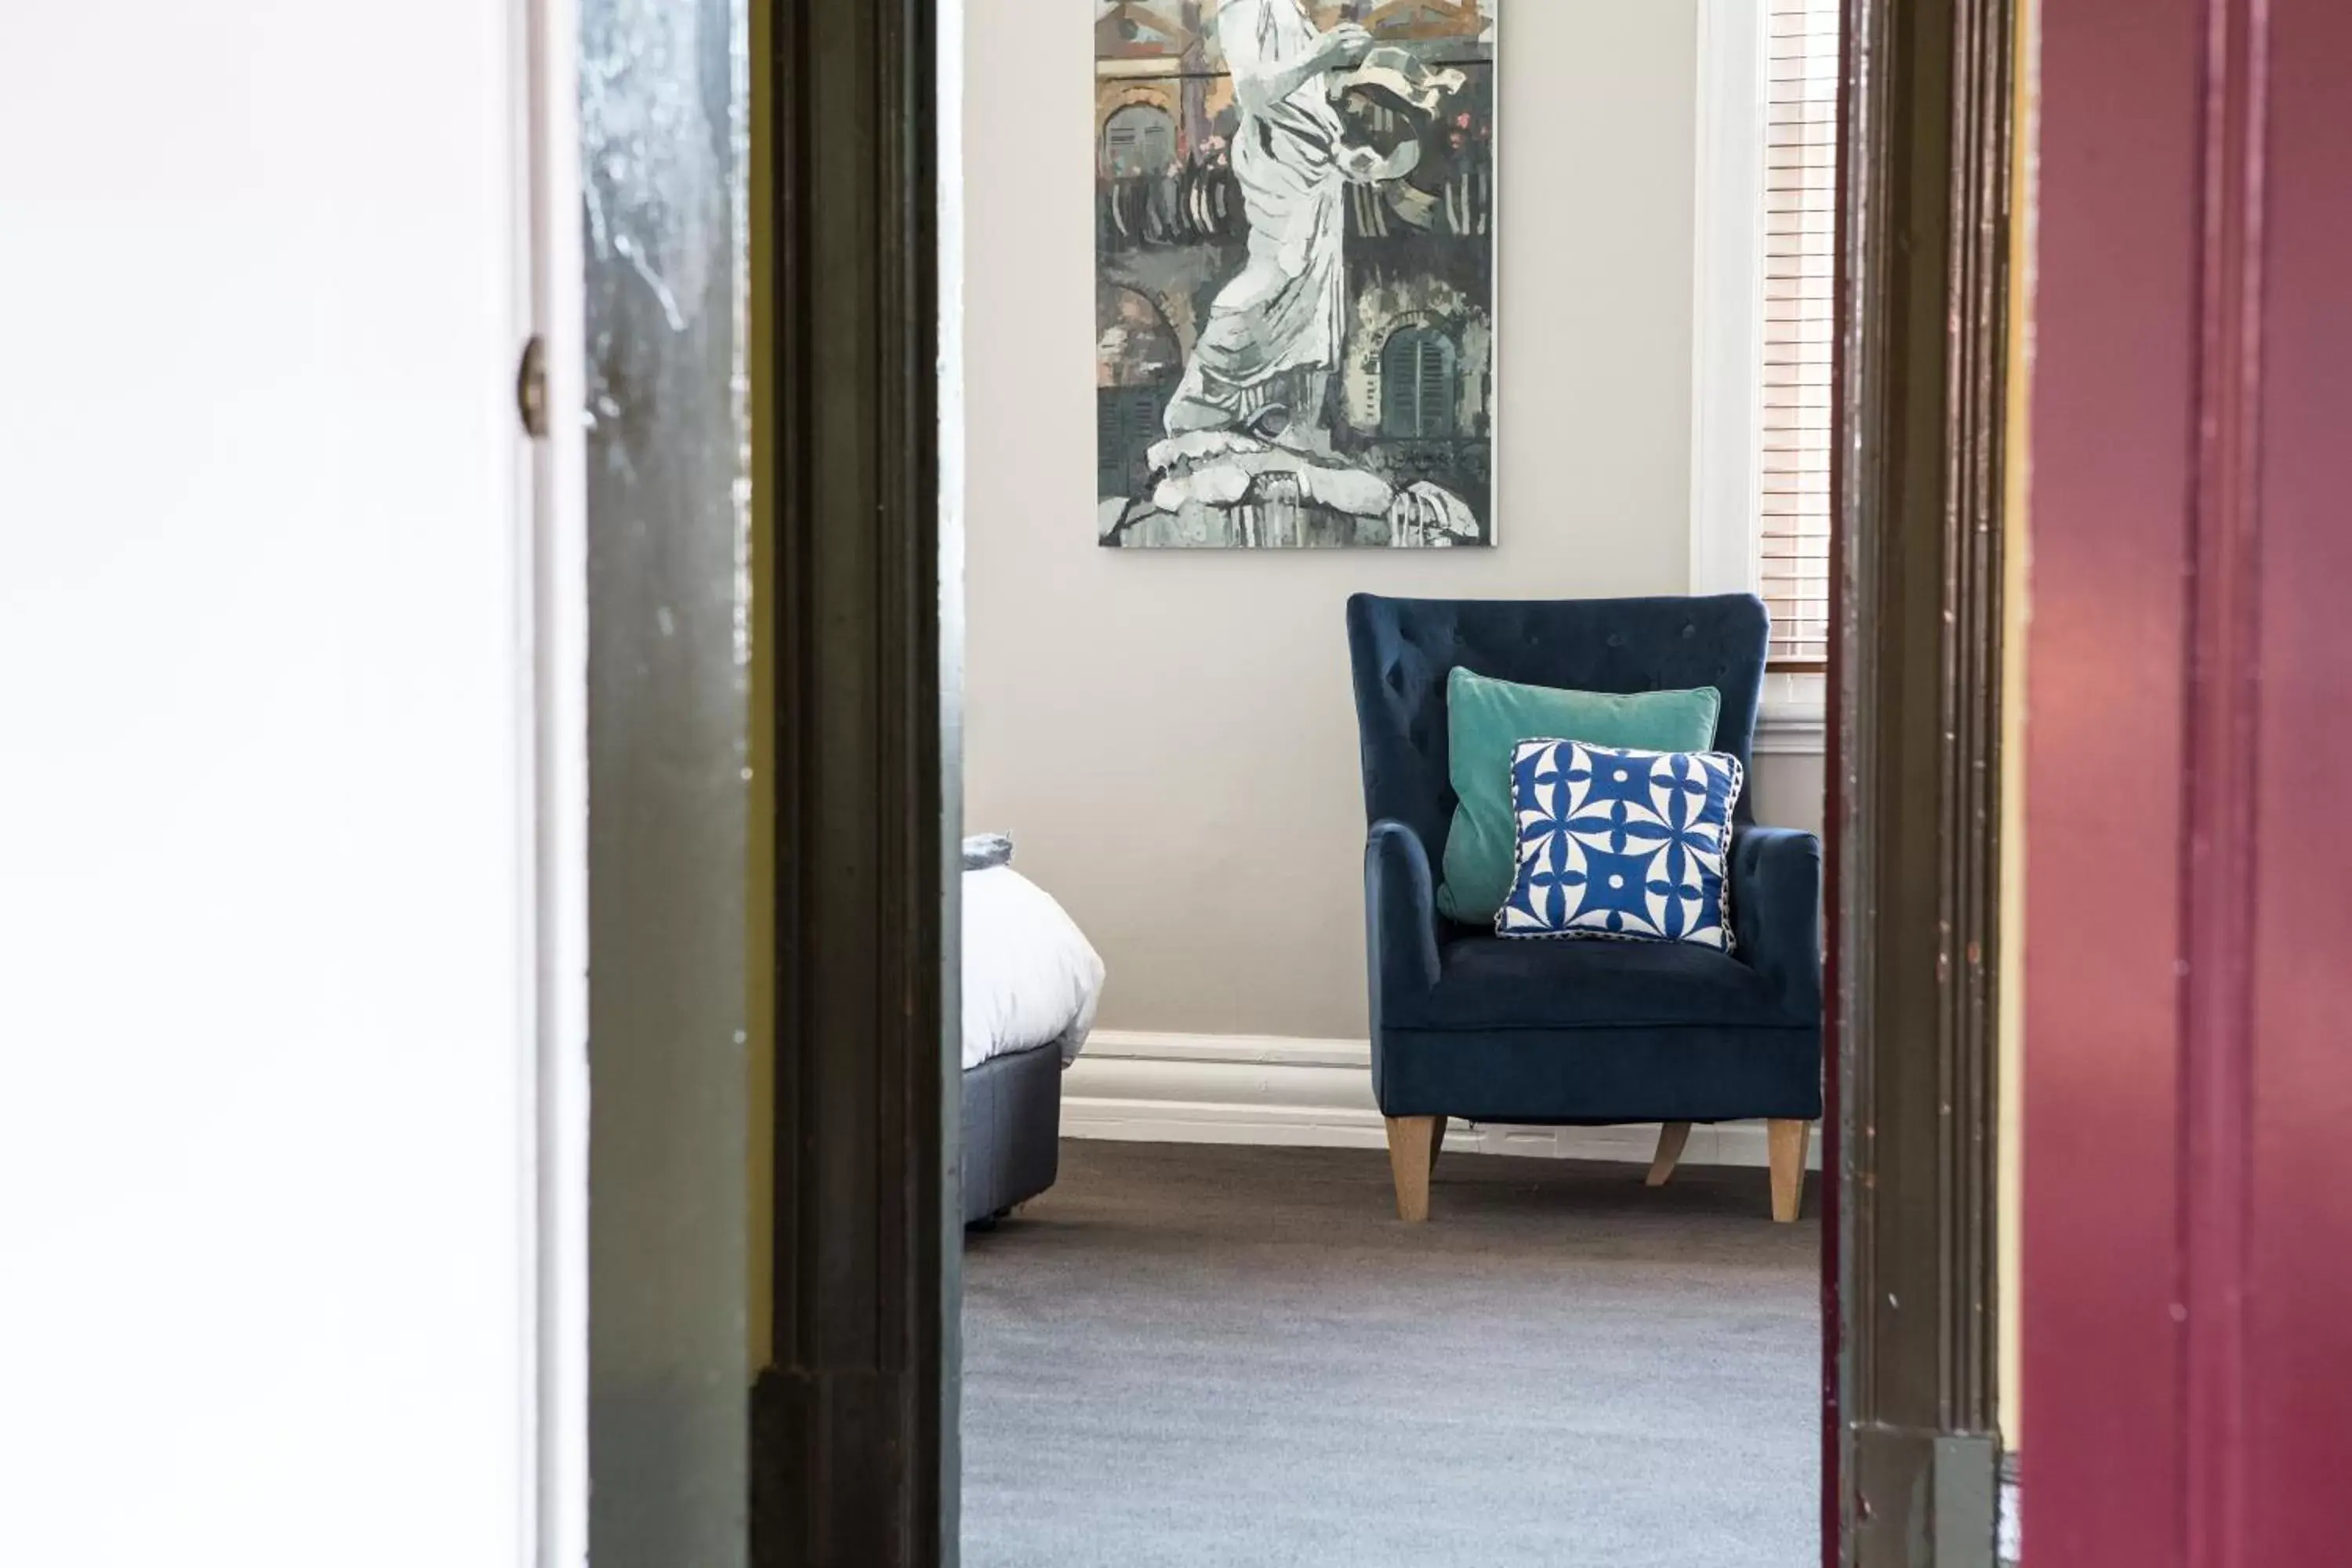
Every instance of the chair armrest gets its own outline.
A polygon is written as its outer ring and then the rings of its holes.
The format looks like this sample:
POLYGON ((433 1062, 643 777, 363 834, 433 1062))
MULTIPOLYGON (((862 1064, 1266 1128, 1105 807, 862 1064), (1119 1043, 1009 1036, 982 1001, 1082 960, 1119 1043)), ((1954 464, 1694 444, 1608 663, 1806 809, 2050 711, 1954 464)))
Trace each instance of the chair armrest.
POLYGON ((1382 997, 1424 991, 1436 984, 1440 972, 1433 885, 1427 850, 1414 831, 1401 822, 1385 818, 1370 827, 1365 856, 1367 935, 1374 1018, 1379 1019, 1382 997))
POLYGON ((1813 1021, 1822 1016, 1821 846, 1815 835, 1797 830, 1748 826, 1734 829, 1730 870, 1736 956, 1764 975, 1775 987, 1791 1018, 1813 1021))

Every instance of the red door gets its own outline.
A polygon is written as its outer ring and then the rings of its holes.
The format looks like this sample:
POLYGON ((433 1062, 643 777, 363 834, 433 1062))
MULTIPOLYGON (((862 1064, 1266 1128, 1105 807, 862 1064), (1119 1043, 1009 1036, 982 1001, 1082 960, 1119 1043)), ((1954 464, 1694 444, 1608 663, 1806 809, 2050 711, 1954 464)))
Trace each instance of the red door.
POLYGON ((2346 0, 2043 0, 2027 816, 2024 1535, 2029 1568, 2283 1568, 2352 1563, 2342 1494, 2352 1469, 2352 8, 2346 0))

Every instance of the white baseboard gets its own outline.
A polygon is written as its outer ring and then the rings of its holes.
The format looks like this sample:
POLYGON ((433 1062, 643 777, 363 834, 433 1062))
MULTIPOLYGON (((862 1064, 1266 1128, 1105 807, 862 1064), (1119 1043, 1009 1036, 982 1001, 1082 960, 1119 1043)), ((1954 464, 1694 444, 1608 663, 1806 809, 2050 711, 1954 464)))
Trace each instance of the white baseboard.
MULTIPOLYGON (((1369 1042, 1258 1037, 1203 1036, 1097 1030, 1064 1077, 1061 1128, 1065 1137, 1149 1142, 1385 1148, 1385 1125, 1371 1094, 1369 1042)), ((1455 1122, 1447 1136, 1447 1151, 1648 1163, 1656 1149, 1657 1123, 1587 1128, 1525 1127, 1455 1122)), ((1694 1127, 1682 1163, 1762 1168, 1769 1163, 1765 1124, 1757 1121, 1694 1127)), ((1809 1167, 1819 1170, 1819 1142, 1809 1151, 1809 1167)))

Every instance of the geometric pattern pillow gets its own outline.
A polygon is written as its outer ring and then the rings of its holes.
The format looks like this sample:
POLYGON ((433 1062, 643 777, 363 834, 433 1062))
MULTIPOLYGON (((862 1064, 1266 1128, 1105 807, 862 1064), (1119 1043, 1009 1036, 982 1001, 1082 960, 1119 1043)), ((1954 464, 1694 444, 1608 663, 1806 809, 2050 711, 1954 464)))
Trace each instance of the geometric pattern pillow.
POLYGON ((1512 763, 1512 799, 1517 826, 1517 868, 1511 893, 1496 918, 1496 933, 1508 937, 1588 937, 1694 942, 1729 952, 1733 946, 1727 872, 1733 810, 1744 781, 1738 759, 1717 752, 1662 752, 1595 747, 1573 741, 1532 740, 1517 743, 1512 763))

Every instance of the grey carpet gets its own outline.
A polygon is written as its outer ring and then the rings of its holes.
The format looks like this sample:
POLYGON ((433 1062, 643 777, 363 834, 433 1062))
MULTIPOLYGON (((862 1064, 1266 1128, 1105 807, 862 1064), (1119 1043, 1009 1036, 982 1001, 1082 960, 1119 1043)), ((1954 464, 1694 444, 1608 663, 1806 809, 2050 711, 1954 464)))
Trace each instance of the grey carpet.
POLYGON ((1794 1568, 1818 1563, 1817 1223, 1770 1225, 1763 1172, 1688 1170, 1654 1193, 1628 1167, 1454 1155, 1439 1165, 1430 1225, 1408 1229, 1393 1220, 1385 1156, 1375 1152, 1071 1142, 1055 1189, 966 1248, 963 1543, 967 1568, 1325 1568, 1538 1564, 1550 1568, 1794 1568))

